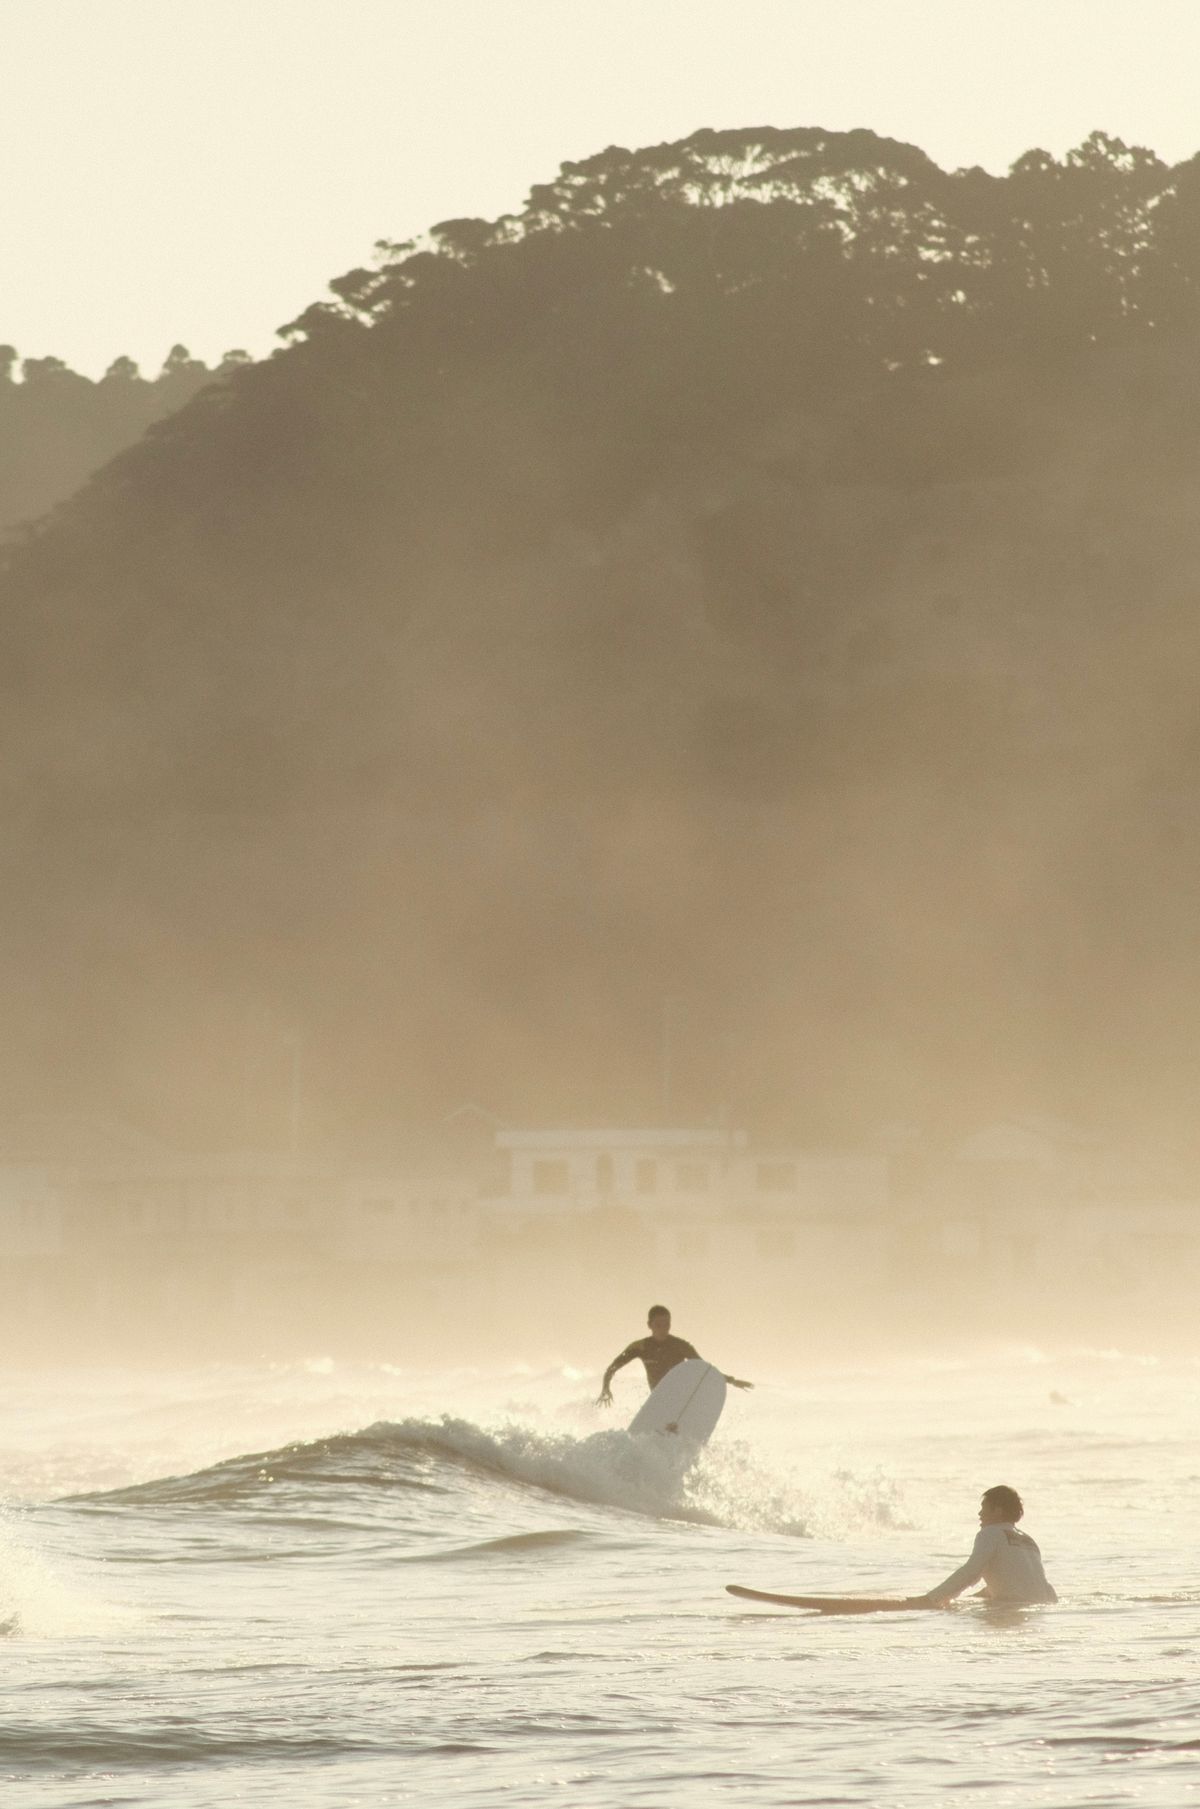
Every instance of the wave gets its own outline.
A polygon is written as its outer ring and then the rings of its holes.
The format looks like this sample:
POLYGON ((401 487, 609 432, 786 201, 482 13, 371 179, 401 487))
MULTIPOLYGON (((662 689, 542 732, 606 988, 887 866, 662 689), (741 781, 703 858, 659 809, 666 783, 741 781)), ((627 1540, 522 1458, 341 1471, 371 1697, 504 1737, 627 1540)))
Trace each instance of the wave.
MULTIPOLYGON (((290 1763, 338 1759, 375 1752, 372 1742, 333 1732, 275 1730, 268 1733, 226 1732, 164 1716, 163 1722, 136 1729, 115 1727, 100 1720, 86 1721, 61 1729, 30 1723, 6 1726, 4 1737, 4 1760, 7 1777, 30 1776, 43 1771, 72 1774, 95 1769, 101 1772, 189 1765, 290 1763)), ((440 1754, 454 1748, 433 1744, 409 1747, 408 1752, 440 1754)), ((87 1798, 92 1802, 132 1802, 130 1795, 87 1798)))
POLYGON ((567 1547, 575 1547, 590 1540, 591 1535, 581 1529, 555 1529, 542 1532, 519 1533, 478 1541, 467 1545, 403 1555, 398 1561, 419 1564, 530 1557, 538 1558, 567 1547))
POLYGON ((466 1488, 561 1499, 589 1507, 651 1518, 805 1536, 812 1507, 794 1481, 770 1472, 740 1443, 698 1449, 684 1442, 608 1429, 581 1438, 510 1423, 491 1429, 447 1415, 439 1420, 412 1419, 234 1458, 195 1473, 67 1499, 69 1505, 101 1513, 202 1507, 289 1515, 319 1499, 325 1513, 334 1508, 332 1497, 367 1511, 385 1496, 391 1512, 401 1505, 405 1518, 444 1518, 438 1499, 466 1488))

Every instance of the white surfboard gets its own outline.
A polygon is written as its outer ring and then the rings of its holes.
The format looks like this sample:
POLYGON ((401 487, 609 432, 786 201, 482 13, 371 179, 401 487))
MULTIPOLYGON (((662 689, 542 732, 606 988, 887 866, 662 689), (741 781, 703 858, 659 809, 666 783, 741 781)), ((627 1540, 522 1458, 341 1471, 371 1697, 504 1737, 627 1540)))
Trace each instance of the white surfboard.
POLYGON ((723 1374, 704 1359, 688 1359, 672 1368, 653 1390, 628 1426, 631 1433, 654 1433, 681 1437, 693 1443, 704 1443, 711 1435, 723 1411, 727 1389, 723 1374))

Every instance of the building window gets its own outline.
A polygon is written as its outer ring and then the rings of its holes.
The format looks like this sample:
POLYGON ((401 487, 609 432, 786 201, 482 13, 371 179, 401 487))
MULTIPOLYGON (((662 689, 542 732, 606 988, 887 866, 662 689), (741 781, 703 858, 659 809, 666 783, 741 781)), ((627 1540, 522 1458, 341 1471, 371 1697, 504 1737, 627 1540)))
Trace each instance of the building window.
POLYGON ((596 1171, 596 1187, 598 1192, 605 1193, 612 1192, 614 1185, 614 1167, 612 1155, 602 1154, 597 1158, 596 1171))
POLYGON ((709 1186, 709 1168, 707 1164, 692 1162, 681 1162, 676 1167, 676 1189, 685 1192, 695 1192, 706 1191, 709 1186))
POLYGON ((762 1162, 757 1165, 757 1188, 761 1191, 783 1191, 795 1189, 797 1180, 797 1170, 795 1162, 762 1162))
POLYGON ((657 1189, 658 1171, 658 1163, 652 1159, 640 1159, 636 1162, 635 1171, 635 1184, 637 1192, 644 1194, 652 1193, 657 1189))
POLYGON ((569 1178, 568 1163, 564 1160, 534 1160, 532 1172, 534 1194, 545 1195, 565 1195, 569 1189, 569 1178))

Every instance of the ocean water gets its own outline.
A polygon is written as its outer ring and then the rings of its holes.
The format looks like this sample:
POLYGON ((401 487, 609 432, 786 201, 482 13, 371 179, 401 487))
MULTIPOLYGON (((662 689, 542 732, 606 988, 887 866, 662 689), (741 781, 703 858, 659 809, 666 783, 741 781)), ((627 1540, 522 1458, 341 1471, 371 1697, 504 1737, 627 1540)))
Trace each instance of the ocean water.
POLYGON ((1200 1364, 1139 1353, 1005 1350, 972 1358, 828 1369, 734 1393, 713 1441, 699 1456, 621 1430, 643 1393, 632 1369, 618 1377, 615 1414, 595 1409, 596 1376, 577 1370, 429 1373, 332 1361, 168 1372, 6 1373, 0 1395, 4 1504, 0 1514, 0 1801, 6 1809, 226 1809, 230 1805, 595 1805, 597 1809, 699 1805, 1171 1805, 1200 1801, 1200 1364), (798 1593, 910 1593, 936 1584, 969 1550, 981 1488, 1000 1480, 1019 1487, 1061 1603, 1007 1611, 969 1603, 943 1613, 837 1619, 755 1607, 725 1595, 727 1581, 798 1593))

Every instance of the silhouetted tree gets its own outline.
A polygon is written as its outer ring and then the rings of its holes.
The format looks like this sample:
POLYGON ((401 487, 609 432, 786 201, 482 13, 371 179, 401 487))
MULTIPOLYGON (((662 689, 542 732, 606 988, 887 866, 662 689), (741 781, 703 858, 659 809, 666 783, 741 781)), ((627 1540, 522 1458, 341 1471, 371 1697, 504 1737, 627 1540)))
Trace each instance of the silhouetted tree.
POLYGON ((86 409, 200 386, 7 551, 0 629, 16 872, 0 987, 11 1086, 68 1073, 97 1099, 210 1135, 232 1093, 215 1049, 248 997, 306 1032, 346 1135, 370 1117, 483 1094, 512 1113, 646 1112, 664 993, 703 994, 730 1065, 695 1084, 766 1123, 832 1123, 1034 1107, 1183 1125, 1192 1112, 1200 804, 1190 675, 1197 657, 1200 173, 1097 132, 1061 160, 1034 149, 1003 176, 939 169, 921 150, 873 134, 748 128, 568 163, 512 217, 445 221, 335 280, 262 363, 229 353, 213 383, 176 347, 155 383, 115 374, 94 386, 43 360, 0 389, 0 452, 42 420, 81 446, 86 409))

